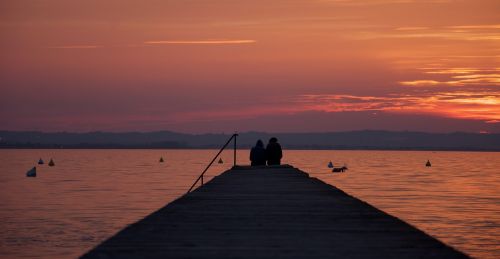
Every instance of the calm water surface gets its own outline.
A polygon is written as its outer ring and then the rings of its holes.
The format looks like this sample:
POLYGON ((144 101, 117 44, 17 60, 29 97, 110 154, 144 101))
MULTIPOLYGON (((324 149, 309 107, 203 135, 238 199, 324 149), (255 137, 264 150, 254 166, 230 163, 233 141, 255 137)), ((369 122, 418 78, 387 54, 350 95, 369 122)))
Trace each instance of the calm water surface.
MULTIPOLYGON (((215 154, 216 150, 0 150, 0 258, 75 258, 131 223, 135 222, 183 194, 215 154), (56 163, 56 167, 38 166, 38 178, 26 178, 24 173, 34 165, 41 156, 47 162, 52 157, 56 163), (157 163, 162 155, 166 163, 157 163)), ((464 152, 351 151, 285 151, 284 163, 289 163, 332 185, 414 225, 441 240, 477 258, 500 258, 500 153, 464 152), (347 164, 351 170, 343 174, 332 174, 325 165, 331 160, 337 165, 347 164), (427 169, 424 165, 429 158, 434 166, 427 169)), ((208 172, 208 179, 229 168, 231 163, 215 164, 208 172)), ((247 164, 248 151, 238 151, 239 163, 247 164)), ((232 154, 229 150, 223 154, 223 161, 231 162, 232 154)))

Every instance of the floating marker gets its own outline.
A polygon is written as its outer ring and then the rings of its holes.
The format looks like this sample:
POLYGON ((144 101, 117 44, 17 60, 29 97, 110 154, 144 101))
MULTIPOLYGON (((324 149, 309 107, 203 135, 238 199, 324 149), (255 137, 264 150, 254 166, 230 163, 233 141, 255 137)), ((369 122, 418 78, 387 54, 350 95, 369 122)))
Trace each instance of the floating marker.
POLYGON ((224 163, 223 162, 222 158, 220 158, 218 162, 220 164, 224 163))
POLYGON ((44 162, 41 157, 38 162, 39 166, 40 165, 44 164, 44 162))
POLYGON ((36 177, 36 167, 33 167, 33 168, 28 171, 27 170, 26 176, 29 177, 36 177))
POLYGON ((52 158, 51 158, 48 164, 48 165, 52 167, 53 166, 55 166, 55 164, 52 158))
POLYGON ((328 164, 328 168, 333 168, 334 166, 332 162, 330 161, 328 164))
POLYGON ((161 157, 159 161, 161 163, 165 162, 164 161, 163 157, 161 157))
POLYGON ((429 160, 427 161, 425 166, 427 167, 431 167, 431 164, 429 160))

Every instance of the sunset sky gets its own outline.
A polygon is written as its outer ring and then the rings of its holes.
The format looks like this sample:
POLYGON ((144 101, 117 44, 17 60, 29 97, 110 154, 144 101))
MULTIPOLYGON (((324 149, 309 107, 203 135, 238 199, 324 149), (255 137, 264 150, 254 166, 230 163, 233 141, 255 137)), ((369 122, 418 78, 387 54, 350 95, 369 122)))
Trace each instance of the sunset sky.
POLYGON ((495 0, 150 0, 1 0, 0 5, 0 130, 87 131, 145 131, 168 130, 194 133, 246 131, 251 130, 277 132, 317 132, 372 129, 438 132, 500 132, 500 1, 495 0))

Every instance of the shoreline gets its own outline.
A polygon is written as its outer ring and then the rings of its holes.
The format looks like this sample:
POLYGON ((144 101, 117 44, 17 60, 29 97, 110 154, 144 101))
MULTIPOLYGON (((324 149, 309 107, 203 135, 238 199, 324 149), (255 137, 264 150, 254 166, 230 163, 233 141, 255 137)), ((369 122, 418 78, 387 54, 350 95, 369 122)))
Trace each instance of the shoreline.
MULTIPOLYGON (((493 153, 500 152, 500 148, 498 149, 458 149, 444 148, 440 149, 434 148, 403 148, 399 149, 383 148, 286 148, 285 146, 284 151, 290 150, 291 151, 406 151, 411 152, 411 151, 434 152, 489 152, 493 153)), ((140 147, 0 147, 0 150, 39 150, 43 149, 48 150, 210 150, 219 149, 221 146, 212 146, 208 147, 200 147, 178 148, 165 147, 165 148, 160 147, 156 148, 140 147)), ((238 150, 249 150, 252 148, 249 146, 237 147, 238 150)))

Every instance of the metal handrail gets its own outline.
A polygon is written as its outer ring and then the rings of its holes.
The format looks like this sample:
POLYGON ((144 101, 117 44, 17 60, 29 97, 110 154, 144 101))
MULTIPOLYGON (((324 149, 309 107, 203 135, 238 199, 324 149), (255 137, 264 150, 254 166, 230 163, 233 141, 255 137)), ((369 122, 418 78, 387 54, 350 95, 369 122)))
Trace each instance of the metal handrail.
POLYGON ((234 139, 234 166, 236 166, 236 139, 238 135, 239 134, 235 133, 229 139, 219 151, 217 154, 207 166, 205 169, 192 185, 188 191, 187 193, 190 193, 196 184, 201 180, 201 187, 204 183, 203 179, 204 175, 210 167, 232 140, 234 139))

